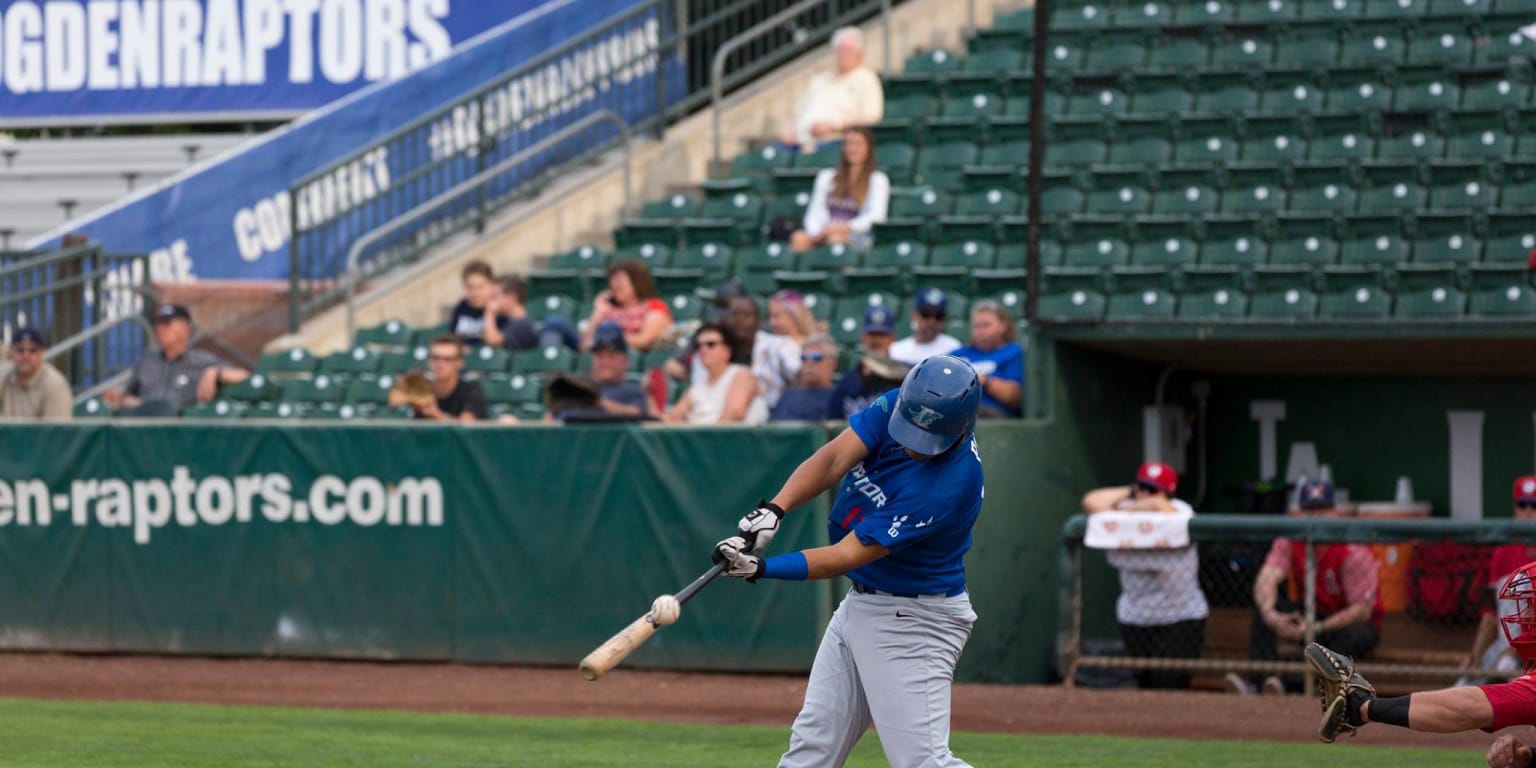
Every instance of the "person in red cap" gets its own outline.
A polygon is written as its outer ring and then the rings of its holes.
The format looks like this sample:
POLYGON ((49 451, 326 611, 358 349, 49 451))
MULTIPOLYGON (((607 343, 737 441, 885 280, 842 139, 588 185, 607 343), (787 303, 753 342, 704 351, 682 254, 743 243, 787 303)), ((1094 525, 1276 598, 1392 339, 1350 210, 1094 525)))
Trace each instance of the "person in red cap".
MULTIPOLYGON (((1379 590, 1378 562, 1368 546, 1351 543, 1315 545, 1317 572, 1315 581, 1316 641, 1356 658, 1368 655, 1378 645, 1384 612, 1379 590)), ((1300 647, 1308 635, 1300 586, 1305 582, 1305 547, 1299 542, 1276 538, 1254 582, 1252 594, 1255 608, 1250 631, 1249 659, 1276 660, 1279 641, 1300 647)), ((1299 489, 1297 514, 1312 516, 1339 516, 1333 486, 1327 479, 1304 482, 1299 489)), ((1269 676, 1263 679, 1261 687, 1264 693, 1282 694, 1289 690, 1301 690, 1301 678, 1269 676)), ((1228 674, 1227 683, 1239 693, 1253 693, 1253 685, 1236 674, 1228 674)))
MULTIPOLYGON (((1510 671, 1519 670, 1518 658, 1499 630, 1497 607, 1490 602, 1483 610, 1470 652, 1462 662, 1463 669, 1483 668, 1510 671)), ((1511 542, 1494 548, 1490 556, 1486 583, 1491 593, 1497 593, 1508 577, 1523 565, 1536 560, 1536 543, 1511 542)), ((1536 474, 1517 477, 1513 485, 1513 518, 1519 520, 1536 521, 1536 474)), ((1464 678, 1461 682, 1472 682, 1464 678)))
MULTIPOLYGON (((1199 658, 1203 645, 1209 606, 1198 581, 1198 555, 1193 544, 1175 548, 1121 549, 1107 551, 1108 562, 1120 572, 1121 593, 1116 605, 1116 616, 1128 656, 1137 657, 1199 658)), ((1130 487, 1116 485, 1087 492, 1081 503, 1089 515, 1112 511, 1134 511, 1169 514, 1188 519, 1195 513, 1187 503, 1174 497, 1178 481, 1176 470, 1166 464, 1156 461, 1143 463, 1130 487)), ((1140 688, 1187 688, 1191 676, 1188 671, 1140 670, 1137 675, 1140 688)))

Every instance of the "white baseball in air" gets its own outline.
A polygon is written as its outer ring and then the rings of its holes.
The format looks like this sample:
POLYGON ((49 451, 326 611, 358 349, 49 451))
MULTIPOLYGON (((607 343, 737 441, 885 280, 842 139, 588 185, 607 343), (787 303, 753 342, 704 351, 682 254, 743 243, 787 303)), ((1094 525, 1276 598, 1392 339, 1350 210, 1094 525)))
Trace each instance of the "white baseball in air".
POLYGON ((658 626, 668 626, 675 622, 680 617, 681 606, 676 597, 670 594, 666 594, 657 597, 653 602, 650 615, 654 624, 658 626))

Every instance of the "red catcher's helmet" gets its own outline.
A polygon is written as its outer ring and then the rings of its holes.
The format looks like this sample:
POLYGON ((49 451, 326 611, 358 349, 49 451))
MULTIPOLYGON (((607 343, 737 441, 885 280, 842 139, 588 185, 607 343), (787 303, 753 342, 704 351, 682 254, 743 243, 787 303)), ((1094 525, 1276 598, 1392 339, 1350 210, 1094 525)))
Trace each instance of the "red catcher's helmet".
POLYGON ((1498 594, 1499 601, 1510 601, 1513 605, 1513 612, 1501 617, 1502 628, 1511 648, 1529 665, 1536 664, 1536 562, 1530 562, 1520 567, 1509 576, 1498 594))

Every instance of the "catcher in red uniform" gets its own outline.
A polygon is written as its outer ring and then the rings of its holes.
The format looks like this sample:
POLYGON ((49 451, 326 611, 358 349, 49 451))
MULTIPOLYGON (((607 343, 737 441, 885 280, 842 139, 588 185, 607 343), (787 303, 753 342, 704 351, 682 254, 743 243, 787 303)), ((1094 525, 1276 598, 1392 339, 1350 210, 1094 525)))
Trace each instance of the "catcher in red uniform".
MULTIPOLYGON (((1512 573, 1499 592, 1498 598, 1513 605, 1512 611, 1501 618, 1502 629, 1511 647, 1525 663, 1526 675, 1509 682, 1470 687, 1449 688, 1394 697, 1376 697, 1374 688, 1355 668, 1352 659, 1315 643, 1307 645, 1303 654, 1318 676, 1324 710, 1318 733, 1324 742, 1332 742, 1339 733, 1351 733, 1370 721, 1423 731, 1445 733, 1479 729, 1492 732, 1514 725, 1536 725, 1536 562, 1529 562, 1512 573)), ((1491 768, 1525 768, 1532 765, 1532 749, 1511 734, 1498 737, 1486 755, 1491 768)))

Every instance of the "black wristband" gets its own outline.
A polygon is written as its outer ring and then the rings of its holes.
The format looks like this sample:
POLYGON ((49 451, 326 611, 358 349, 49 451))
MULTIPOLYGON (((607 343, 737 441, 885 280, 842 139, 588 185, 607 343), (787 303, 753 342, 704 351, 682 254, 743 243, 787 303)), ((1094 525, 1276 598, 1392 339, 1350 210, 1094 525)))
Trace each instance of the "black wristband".
POLYGON ((759 508, 764 508, 773 512, 778 518, 782 519, 786 512, 778 505, 774 502, 760 499, 759 508))
POLYGON ((761 558, 757 558, 756 566, 753 574, 745 579, 748 583, 754 583, 762 577, 766 569, 764 560, 761 558))
POLYGON ((1368 712, 1369 721, 1409 728, 1409 712, 1411 695, 1371 699, 1368 712))

